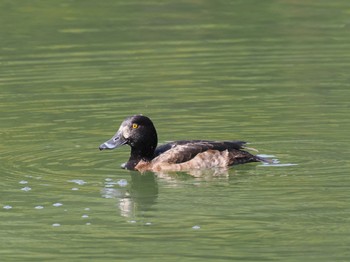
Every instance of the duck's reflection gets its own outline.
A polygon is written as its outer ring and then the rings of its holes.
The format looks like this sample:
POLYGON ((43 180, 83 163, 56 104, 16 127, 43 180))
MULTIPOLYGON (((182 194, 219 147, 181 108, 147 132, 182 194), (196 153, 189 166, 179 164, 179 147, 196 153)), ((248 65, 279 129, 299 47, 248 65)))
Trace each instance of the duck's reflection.
POLYGON ((150 172, 143 173, 135 172, 130 172, 130 180, 123 179, 116 181, 109 178, 105 179, 105 185, 101 192, 103 197, 116 199, 118 211, 121 216, 131 219, 136 218, 145 214, 145 212, 153 210, 158 197, 158 179, 165 181, 173 186, 180 186, 184 183, 188 183, 189 180, 198 186, 198 182, 203 180, 208 181, 219 177, 222 179, 227 179, 228 175, 227 169, 221 170, 209 169, 211 170, 201 170, 189 172, 154 173, 150 172))
POLYGON ((247 166, 242 166, 238 169, 229 169, 225 168, 217 169, 191 170, 193 171, 181 172, 155 173, 151 172, 142 173, 138 172, 130 172, 130 179, 121 179, 117 181, 109 178, 105 178, 105 185, 102 191, 102 196, 106 198, 112 198, 117 200, 117 208, 120 215, 127 218, 131 221, 135 218, 145 216, 146 212, 154 210, 156 205, 159 191, 158 186, 158 181, 172 187, 180 187, 187 186, 190 184, 196 187, 204 185, 208 187, 208 182, 213 183, 220 183, 220 185, 234 183, 237 181, 241 181, 240 177, 244 177, 248 179, 250 174, 256 169, 256 165, 247 166))
POLYGON ((106 198, 114 198, 118 200, 117 205, 121 216, 125 217, 132 218, 137 216, 139 212, 147 211, 151 210, 155 203, 158 196, 158 183, 157 185, 155 174, 151 172, 147 173, 141 174, 137 172, 132 172, 130 181, 125 180, 113 181, 106 181, 106 185, 102 191, 102 196, 106 198))

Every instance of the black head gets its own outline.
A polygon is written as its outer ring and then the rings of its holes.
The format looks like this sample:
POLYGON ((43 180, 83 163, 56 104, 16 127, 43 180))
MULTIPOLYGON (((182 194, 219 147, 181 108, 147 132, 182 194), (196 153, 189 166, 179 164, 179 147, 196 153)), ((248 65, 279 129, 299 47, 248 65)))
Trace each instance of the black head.
POLYGON ((116 133, 111 139, 100 145, 99 150, 108 149, 114 149, 123 145, 128 144, 132 148, 131 153, 131 157, 148 158, 152 158, 158 141, 157 138, 157 133, 154 126, 152 122, 148 117, 141 115, 135 115, 125 119, 122 123, 119 129, 116 133))

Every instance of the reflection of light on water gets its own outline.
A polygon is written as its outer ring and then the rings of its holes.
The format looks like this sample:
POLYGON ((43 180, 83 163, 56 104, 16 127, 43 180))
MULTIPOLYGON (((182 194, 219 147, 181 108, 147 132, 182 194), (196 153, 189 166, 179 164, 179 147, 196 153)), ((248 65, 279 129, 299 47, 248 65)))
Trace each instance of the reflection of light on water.
POLYGON ((134 213, 134 203, 129 194, 125 189, 105 188, 103 189, 102 190, 102 197, 107 198, 114 198, 118 200, 118 201, 117 205, 121 215, 125 217, 132 217, 134 213))
POLYGON ((272 167, 270 166, 277 167, 282 167, 295 166, 299 164, 287 163, 280 163, 279 159, 275 158, 275 156, 274 155, 260 154, 257 156, 267 159, 269 159, 270 163, 263 163, 259 166, 272 167))
POLYGON ((123 189, 107 188, 103 188, 102 191, 102 197, 107 198, 122 198, 126 197, 128 193, 123 189))
POLYGON ((120 212, 121 216, 126 217, 133 217, 134 215, 134 202, 129 198, 122 198, 120 199, 119 200, 118 207, 120 210, 120 212))
POLYGON ((134 214, 134 203, 130 196, 125 187, 129 184, 128 183, 126 179, 121 179, 117 181, 112 181, 114 180, 110 178, 106 178, 105 181, 105 186, 102 190, 102 197, 107 198, 114 198, 118 200, 117 206, 120 211, 121 216, 126 217, 132 217, 134 214), (119 186, 119 188, 114 188, 115 186, 119 186))
POLYGON ((277 157, 273 155, 263 154, 259 154, 256 156, 264 158, 272 158, 277 157))
MULTIPOLYGON (((148 173, 141 175, 137 173, 133 173, 130 180, 123 179, 115 180, 111 178, 105 178, 104 187, 101 191, 102 197, 107 198, 111 198, 116 199, 116 204, 119 214, 123 217, 129 218, 129 222, 132 221, 136 221, 134 218, 141 214, 143 215, 145 211, 150 210, 155 203, 155 201, 158 195, 158 188, 155 177, 155 173, 148 173)), ((146 224, 148 227, 151 223, 146 224)))
POLYGON ((292 166, 296 166, 299 164, 288 163, 282 164, 278 163, 274 164, 276 163, 265 163, 259 166, 261 166, 272 167, 270 166, 275 167, 285 167, 292 166))

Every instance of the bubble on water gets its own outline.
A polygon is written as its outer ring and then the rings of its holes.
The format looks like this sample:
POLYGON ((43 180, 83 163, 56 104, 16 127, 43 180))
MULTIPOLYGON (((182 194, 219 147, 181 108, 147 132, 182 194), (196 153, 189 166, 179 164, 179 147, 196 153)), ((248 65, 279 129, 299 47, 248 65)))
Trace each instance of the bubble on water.
POLYGON ((25 188, 21 188, 21 190, 26 192, 31 190, 31 188, 29 187, 23 187, 25 188))
POLYGON ((202 227, 198 226, 200 225, 196 225, 192 227, 192 229, 197 230, 198 230, 202 227))
POLYGON ((18 182, 20 183, 18 184, 28 184, 28 181, 24 180, 22 180, 18 182))
POLYGON ((40 205, 33 207, 36 209, 43 209, 44 207, 40 205))
POLYGON ((70 190, 75 191, 79 190, 79 188, 73 188, 70 190))
POLYGON ((145 225, 148 226, 152 225, 152 223, 150 222, 146 222, 145 225))
POLYGON ((111 179, 107 178, 104 180, 106 181, 105 186, 107 188, 113 187, 113 186, 117 185, 121 187, 124 187, 128 185, 128 183, 126 179, 121 179, 117 181, 116 182, 111 179))
POLYGON ((3 206, 3 208, 8 210, 13 208, 11 207, 13 206, 8 205, 4 205, 6 206, 3 206))
POLYGON ((79 179, 75 179, 67 181, 70 182, 75 183, 79 185, 83 185, 87 183, 86 181, 79 179))
POLYGON ((58 227, 62 225, 58 223, 57 223, 52 224, 53 227, 58 227))
POLYGON ((53 206, 58 207, 62 206, 64 204, 60 203, 54 203, 53 206))
POLYGON ((82 218, 86 218, 90 217, 86 214, 82 215, 82 218))
POLYGON ((90 224, 92 223, 88 222, 84 225, 92 225, 90 224))
POLYGON ((117 183, 119 186, 124 187, 128 185, 128 183, 126 179, 120 179, 117 183))
POLYGON ((133 224, 136 223, 138 223, 134 220, 129 220, 128 222, 133 224))
POLYGON ((90 208, 86 208, 83 210, 87 211, 90 211, 90 208))

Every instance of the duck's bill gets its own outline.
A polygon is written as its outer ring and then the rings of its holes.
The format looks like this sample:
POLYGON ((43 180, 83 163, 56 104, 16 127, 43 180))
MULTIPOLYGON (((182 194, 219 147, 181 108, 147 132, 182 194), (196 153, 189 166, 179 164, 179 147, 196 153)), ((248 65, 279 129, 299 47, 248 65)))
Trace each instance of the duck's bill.
POLYGON ((126 144, 127 142, 127 141, 123 136, 118 133, 109 140, 101 144, 99 147, 100 150, 109 149, 114 149, 126 144))

